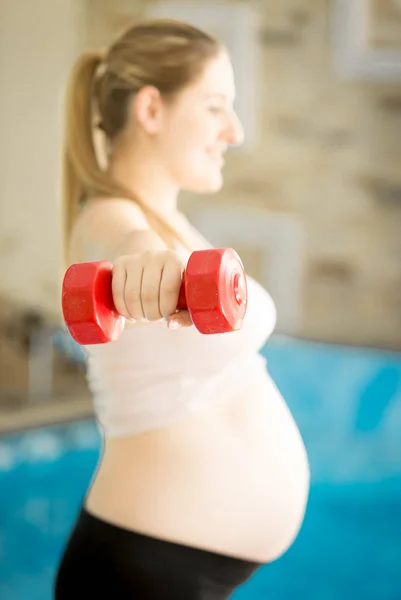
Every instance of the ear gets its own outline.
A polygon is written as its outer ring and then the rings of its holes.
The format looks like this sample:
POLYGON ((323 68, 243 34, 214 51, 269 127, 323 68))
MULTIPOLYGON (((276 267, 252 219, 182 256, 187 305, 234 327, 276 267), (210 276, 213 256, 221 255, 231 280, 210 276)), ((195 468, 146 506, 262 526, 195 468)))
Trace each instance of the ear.
POLYGON ((155 87, 150 85, 142 88, 135 96, 133 104, 133 108, 137 122, 139 123, 148 134, 152 135, 156 134, 160 130, 162 115, 163 101, 159 90, 155 87))

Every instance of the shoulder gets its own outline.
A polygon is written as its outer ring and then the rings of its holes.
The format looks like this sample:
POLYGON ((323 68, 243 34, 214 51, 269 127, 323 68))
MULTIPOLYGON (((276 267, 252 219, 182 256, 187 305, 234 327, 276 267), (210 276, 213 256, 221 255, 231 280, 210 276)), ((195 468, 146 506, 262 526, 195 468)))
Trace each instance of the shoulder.
POLYGON ((77 220, 77 226, 81 223, 90 224, 96 224, 104 222, 116 222, 123 221, 135 227, 145 228, 149 228, 149 223, 141 207, 132 200, 123 198, 93 198, 85 202, 77 220))
POLYGON ((69 240, 69 246, 74 261, 79 262, 86 260, 97 260, 99 256, 109 256, 110 250, 119 246, 124 239, 134 231, 142 232, 148 234, 152 231, 149 223, 141 207, 131 200, 122 198, 94 198, 84 203, 73 225, 69 240))
POLYGON ((94 237, 113 237, 117 234, 119 237, 133 230, 150 230, 150 225, 143 211, 139 205, 129 199, 119 198, 93 198, 86 202, 80 211, 74 223, 71 235, 71 239, 90 239, 94 237))

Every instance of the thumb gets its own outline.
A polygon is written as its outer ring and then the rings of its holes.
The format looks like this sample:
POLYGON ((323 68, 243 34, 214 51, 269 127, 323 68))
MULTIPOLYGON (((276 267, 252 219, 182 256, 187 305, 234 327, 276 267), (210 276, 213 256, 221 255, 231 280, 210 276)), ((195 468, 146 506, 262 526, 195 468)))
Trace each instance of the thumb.
POLYGON ((176 329, 182 327, 187 327, 193 325, 190 315, 188 310, 181 310, 167 318, 167 326, 171 329, 176 329))

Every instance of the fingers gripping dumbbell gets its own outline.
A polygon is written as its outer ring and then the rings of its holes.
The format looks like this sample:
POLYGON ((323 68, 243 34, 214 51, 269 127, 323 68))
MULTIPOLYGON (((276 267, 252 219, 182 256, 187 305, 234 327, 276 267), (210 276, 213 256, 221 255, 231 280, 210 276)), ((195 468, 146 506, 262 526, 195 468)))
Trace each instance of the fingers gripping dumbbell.
MULTIPOLYGON (((247 307, 247 288, 246 277, 241 260, 233 248, 200 250, 193 252, 188 261, 183 277, 176 310, 188 309, 193 325, 203 334, 214 334, 240 330, 247 307)), ((66 271, 62 286, 62 311, 67 328, 75 341, 82 345, 92 345, 118 340, 124 328, 125 318, 118 313, 113 303, 112 290, 112 263, 108 261, 73 264, 66 271)))

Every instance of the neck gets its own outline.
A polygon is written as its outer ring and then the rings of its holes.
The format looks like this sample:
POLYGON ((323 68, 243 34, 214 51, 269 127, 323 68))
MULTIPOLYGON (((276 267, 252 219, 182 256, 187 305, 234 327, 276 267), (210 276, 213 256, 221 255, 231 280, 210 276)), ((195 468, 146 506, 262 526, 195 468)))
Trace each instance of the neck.
POLYGON ((109 157, 109 164, 108 169, 114 180, 121 184, 142 201, 147 206, 158 214, 167 218, 177 212, 177 207, 178 187, 174 185, 162 165, 154 160, 138 152, 130 151, 130 153, 122 152, 116 152, 109 157))

